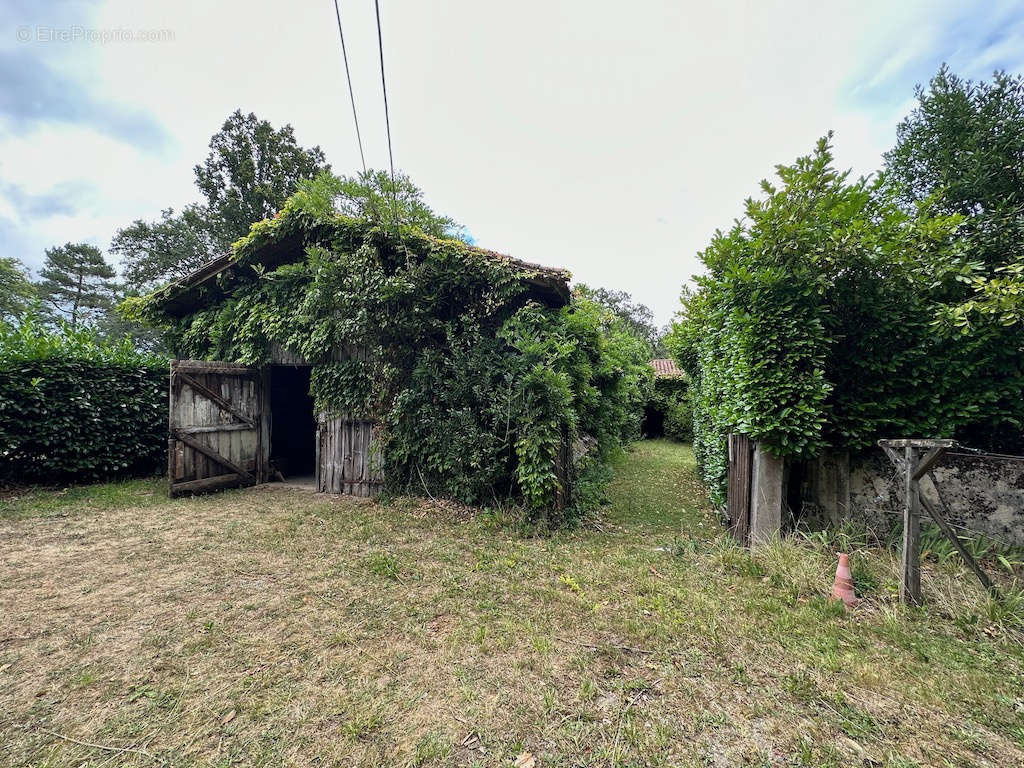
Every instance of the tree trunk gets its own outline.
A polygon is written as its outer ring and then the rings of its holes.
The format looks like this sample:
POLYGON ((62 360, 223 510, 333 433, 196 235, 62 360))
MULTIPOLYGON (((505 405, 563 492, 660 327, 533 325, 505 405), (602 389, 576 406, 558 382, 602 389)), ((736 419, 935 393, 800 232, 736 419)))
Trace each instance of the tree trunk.
POLYGON ((82 292, 84 277, 84 270, 79 270, 78 275, 77 291, 73 305, 71 326, 74 330, 77 325, 78 313, 82 292))

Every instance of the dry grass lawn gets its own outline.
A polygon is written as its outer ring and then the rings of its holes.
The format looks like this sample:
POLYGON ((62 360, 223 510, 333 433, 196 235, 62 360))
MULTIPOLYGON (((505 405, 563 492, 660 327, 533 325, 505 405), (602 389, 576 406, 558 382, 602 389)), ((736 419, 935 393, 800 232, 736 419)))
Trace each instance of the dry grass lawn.
POLYGON ((0 501, 0 766, 231 765, 401 766, 410 765, 510 766, 519 753, 533 752, 540 766, 917 766, 1024 766, 1024 666, 1020 606, 994 604, 953 566, 926 568, 927 609, 904 611, 894 602, 895 568, 890 553, 861 549, 855 555, 855 572, 868 600, 848 615, 825 598, 834 568, 834 542, 793 540, 752 556, 730 544, 702 497, 688 447, 650 441, 622 457, 601 526, 543 536, 524 530, 504 515, 400 499, 389 505, 268 487, 169 502, 159 481, 143 481, 28 494, 0 501))

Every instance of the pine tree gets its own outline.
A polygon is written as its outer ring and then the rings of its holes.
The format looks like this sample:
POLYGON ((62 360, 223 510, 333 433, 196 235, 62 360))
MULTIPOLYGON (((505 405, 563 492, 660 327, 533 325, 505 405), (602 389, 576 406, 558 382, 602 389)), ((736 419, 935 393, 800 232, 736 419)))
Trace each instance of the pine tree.
POLYGON ((0 321, 16 318, 28 309, 35 294, 33 287, 26 275, 24 267, 18 260, 12 257, 0 257, 0 321))
POLYGON ((37 285, 40 296, 52 317, 68 319, 73 329, 81 322, 88 321, 102 315, 113 307, 117 294, 114 268, 106 262, 99 248, 83 243, 68 243, 63 246, 47 249, 45 263, 39 274, 42 279, 37 285))

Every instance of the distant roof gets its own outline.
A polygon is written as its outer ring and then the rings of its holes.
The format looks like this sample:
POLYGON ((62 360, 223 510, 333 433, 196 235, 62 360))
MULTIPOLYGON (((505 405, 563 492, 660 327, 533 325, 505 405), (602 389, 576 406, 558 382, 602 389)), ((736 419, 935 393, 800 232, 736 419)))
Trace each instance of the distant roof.
POLYGON ((673 359, 661 358, 651 360, 650 363, 655 372, 655 377, 680 377, 684 375, 684 371, 678 367, 673 359))

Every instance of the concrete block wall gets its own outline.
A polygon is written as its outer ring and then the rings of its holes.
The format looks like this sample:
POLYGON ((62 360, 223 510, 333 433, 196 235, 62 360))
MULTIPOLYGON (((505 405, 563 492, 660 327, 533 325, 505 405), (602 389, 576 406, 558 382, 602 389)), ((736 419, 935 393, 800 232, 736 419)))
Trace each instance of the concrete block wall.
MULTIPOLYGON (((927 477, 921 480, 921 494, 935 503, 939 491, 948 511, 951 523, 1010 544, 1024 547, 1024 461, 952 453, 945 456, 933 471, 938 484, 938 490, 927 477)), ((823 519, 834 525, 847 518, 865 523, 876 530, 883 531, 899 524, 901 505, 899 494, 900 482, 895 469, 880 450, 853 456, 828 452, 807 466, 805 497, 817 506, 823 519)))

